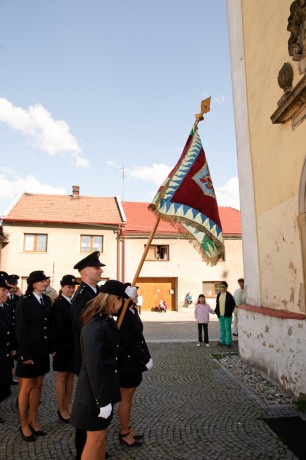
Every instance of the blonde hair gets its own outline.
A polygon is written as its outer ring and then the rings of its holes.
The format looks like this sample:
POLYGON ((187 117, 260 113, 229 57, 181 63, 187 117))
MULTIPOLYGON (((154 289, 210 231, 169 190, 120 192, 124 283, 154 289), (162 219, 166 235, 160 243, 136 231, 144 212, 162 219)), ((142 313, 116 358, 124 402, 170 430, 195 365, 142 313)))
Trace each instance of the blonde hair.
POLYGON ((100 292, 99 294, 87 303, 86 308, 81 317, 83 326, 89 322, 91 318, 100 313, 105 316, 109 316, 112 314, 112 310, 115 299, 119 297, 111 294, 100 292))

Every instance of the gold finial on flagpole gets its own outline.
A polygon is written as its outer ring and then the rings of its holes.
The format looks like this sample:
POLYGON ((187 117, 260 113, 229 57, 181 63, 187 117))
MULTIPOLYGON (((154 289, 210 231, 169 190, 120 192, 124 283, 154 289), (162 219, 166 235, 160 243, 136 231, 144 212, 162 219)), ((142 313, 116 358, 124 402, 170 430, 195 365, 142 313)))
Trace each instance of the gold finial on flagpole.
POLYGON ((201 102, 201 113, 195 115, 196 121, 194 125, 194 129, 196 130, 200 121, 204 120, 203 114, 206 113, 208 113, 210 110, 210 105, 211 97, 210 97, 202 101, 201 102))

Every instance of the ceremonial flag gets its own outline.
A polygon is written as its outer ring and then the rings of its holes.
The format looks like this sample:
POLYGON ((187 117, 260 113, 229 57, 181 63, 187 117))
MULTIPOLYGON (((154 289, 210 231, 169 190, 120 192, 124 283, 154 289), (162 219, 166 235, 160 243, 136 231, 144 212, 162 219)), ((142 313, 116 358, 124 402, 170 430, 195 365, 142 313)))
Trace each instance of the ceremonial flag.
POLYGON ((167 221, 177 228, 180 233, 188 237, 207 263, 214 265, 223 257, 224 249, 224 242, 216 197, 205 154, 197 129, 193 127, 187 141, 182 154, 178 162, 159 189, 149 207, 161 220, 167 221))

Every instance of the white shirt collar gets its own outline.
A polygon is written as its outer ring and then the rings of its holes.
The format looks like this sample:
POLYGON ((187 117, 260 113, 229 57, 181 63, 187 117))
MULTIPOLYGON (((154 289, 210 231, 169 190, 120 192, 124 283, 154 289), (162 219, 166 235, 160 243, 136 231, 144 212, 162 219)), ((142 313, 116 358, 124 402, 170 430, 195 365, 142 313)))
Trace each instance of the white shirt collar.
POLYGON ((40 303, 40 299, 42 298, 42 295, 40 296, 34 292, 33 293, 33 294, 40 303))
POLYGON ((62 294, 62 298, 63 296, 70 304, 72 299, 62 294))
POLYGON ((87 284, 96 294, 97 292, 97 287, 95 286, 90 285, 89 283, 84 283, 87 284))

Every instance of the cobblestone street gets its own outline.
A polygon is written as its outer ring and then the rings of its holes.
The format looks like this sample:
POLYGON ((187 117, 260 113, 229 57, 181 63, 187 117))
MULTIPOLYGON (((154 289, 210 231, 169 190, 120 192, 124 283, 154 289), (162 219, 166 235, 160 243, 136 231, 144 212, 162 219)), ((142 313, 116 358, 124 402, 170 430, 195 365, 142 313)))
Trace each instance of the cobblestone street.
MULTIPOLYGON (((296 458, 261 419, 266 416, 281 415, 296 415, 295 406, 265 407, 253 396, 252 392, 221 366, 213 356, 227 351, 218 345, 218 321, 211 321, 209 328, 211 347, 196 347, 197 338, 195 322, 178 314, 181 320, 171 321, 171 315, 166 318, 161 316, 152 318, 145 311, 142 316, 145 327, 145 335, 148 341, 154 364, 153 371, 144 373, 143 382, 136 392, 133 419, 136 431, 144 433, 144 442, 141 448, 128 448, 119 444, 118 433, 118 422, 115 414, 108 436, 107 448, 111 459, 118 460, 136 459, 141 460, 202 460, 224 459, 228 460, 261 459, 292 459, 296 458)), ((0 425, 0 460, 24 459, 55 460, 74 459, 74 429, 58 420, 54 389, 54 373, 50 372, 46 377, 39 414, 39 420, 43 429, 49 434, 33 443, 27 443, 20 438, 18 413, 15 406, 17 389, 13 387, 13 395, 2 404, 2 411, 7 423, 0 425)), ((237 341, 232 350, 237 350, 237 341)))

